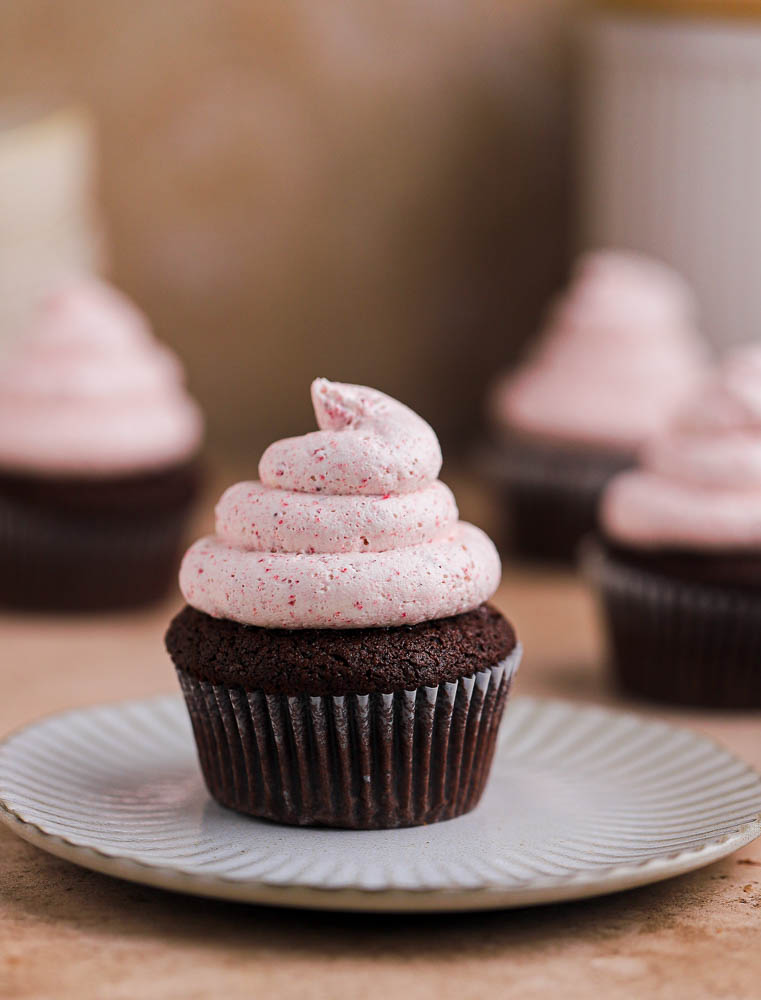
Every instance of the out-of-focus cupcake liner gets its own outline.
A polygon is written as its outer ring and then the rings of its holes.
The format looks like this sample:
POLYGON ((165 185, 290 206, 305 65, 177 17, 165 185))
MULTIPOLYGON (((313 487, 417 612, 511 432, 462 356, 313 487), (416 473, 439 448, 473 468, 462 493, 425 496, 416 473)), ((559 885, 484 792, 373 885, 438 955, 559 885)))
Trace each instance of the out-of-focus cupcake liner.
POLYGON ((522 652, 519 645, 502 663, 458 681, 389 694, 353 694, 330 696, 268 694, 201 680, 182 670, 177 671, 193 727, 201 768, 210 794, 220 803, 235 810, 282 823, 364 829, 404 827, 430 823, 465 814, 477 805, 489 774, 504 706, 522 652))
POLYGON ((606 628, 610 666, 619 685, 631 694, 662 702, 710 708, 761 709, 761 599, 749 591, 699 583, 695 584, 627 564, 606 552, 602 545, 589 538, 582 547, 582 568, 598 592, 606 628))
POLYGON ((519 558, 573 564, 575 560, 579 541, 595 528, 600 494, 610 477, 633 464, 631 455, 579 450, 529 442, 516 438, 491 447, 483 456, 481 466, 500 494, 506 508, 507 530, 506 547, 519 558))
POLYGON ((140 521, 146 517, 155 517, 163 513, 171 514, 191 504, 197 496, 203 475, 203 464, 198 456, 164 469, 112 474, 107 476, 36 474, 29 472, 0 469, 0 497, 26 511, 55 511, 61 515, 85 517, 90 521, 97 519, 104 521, 109 518, 140 521))
POLYGON ((158 600, 166 594, 173 581, 179 562, 190 503, 171 514, 125 519, 75 516, 61 511, 30 508, 0 496, 0 605, 19 609, 43 611, 90 611, 140 606, 158 600))

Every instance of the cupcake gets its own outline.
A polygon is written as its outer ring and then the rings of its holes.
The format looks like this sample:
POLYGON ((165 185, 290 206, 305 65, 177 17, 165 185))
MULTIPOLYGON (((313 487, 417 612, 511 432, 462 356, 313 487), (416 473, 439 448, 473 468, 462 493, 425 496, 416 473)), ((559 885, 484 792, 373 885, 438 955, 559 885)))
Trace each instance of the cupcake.
POLYGON ((33 610, 97 610, 141 605, 163 596, 173 582, 181 553, 187 518, 197 487, 202 421, 198 408, 185 392, 178 360, 154 339, 144 317, 122 294, 93 278, 67 286, 45 300, 26 335, 20 338, 0 363, 0 605, 33 610))
POLYGON ((465 814, 478 803, 489 772, 499 723, 520 652, 512 626, 487 602, 500 581, 500 561, 492 542, 477 528, 459 520, 453 495, 438 479, 442 455, 433 429, 406 406, 373 389, 316 379, 312 396, 319 431, 271 444, 259 463, 259 480, 233 485, 216 507, 216 534, 194 543, 181 564, 180 585, 188 605, 172 620, 166 639, 189 710, 204 778, 213 798, 234 810, 285 823, 353 828, 385 828, 420 825, 465 814))
POLYGON ((573 559, 578 541, 593 527, 600 490, 613 474, 635 463, 638 447, 669 421, 703 372, 706 351, 694 325, 694 300, 683 280, 662 264, 634 254, 617 251, 602 251, 582 256, 567 294, 555 305, 538 345, 522 366, 498 382, 489 401, 494 439, 485 462, 507 508, 509 547, 520 557, 567 562, 573 559))
POLYGON ((622 687, 640 696, 687 705, 735 708, 761 708, 761 345, 732 352, 686 406, 682 413, 644 448, 640 466, 614 477, 603 492, 600 514, 601 536, 585 553, 586 570, 599 589, 607 625, 612 666, 622 687))

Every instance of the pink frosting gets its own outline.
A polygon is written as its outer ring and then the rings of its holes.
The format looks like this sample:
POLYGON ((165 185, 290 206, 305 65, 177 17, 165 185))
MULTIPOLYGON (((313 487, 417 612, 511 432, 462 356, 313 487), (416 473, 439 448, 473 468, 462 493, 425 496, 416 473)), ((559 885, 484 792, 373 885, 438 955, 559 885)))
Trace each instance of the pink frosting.
POLYGON ((144 316, 119 292, 94 278, 63 288, 43 301, 32 327, 15 345, 0 365, 0 464, 8 468, 52 474, 112 475, 146 470, 183 461, 198 449, 203 431, 200 411, 184 390, 182 370, 175 356, 153 338, 144 316))
POLYGON ((651 440, 642 451, 641 468, 614 477, 603 495, 601 516, 604 532, 622 543, 649 548, 687 548, 703 550, 761 547, 761 345, 733 351, 672 423, 670 427, 651 440))
POLYGON ((500 561, 493 544, 480 529, 460 521, 452 492, 436 478, 441 464, 440 446, 432 429, 408 408, 376 390, 317 379, 311 392, 320 431, 272 444, 260 460, 260 481, 238 483, 226 491, 216 509, 216 535, 198 540, 186 553, 180 572, 180 586, 188 603, 207 614, 263 627, 330 628, 397 626, 456 614, 476 608, 494 593, 500 578, 500 561))
POLYGON ((694 324, 694 301, 684 281, 664 265, 634 254, 616 251, 599 251, 580 258, 569 292, 556 305, 537 348, 525 365, 499 382, 492 401, 496 423, 509 431, 541 436, 556 441, 630 452, 669 421, 705 371, 705 350, 694 324))
POLYGON ((329 492, 333 494, 378 494, 411 492, 434 480, 440 471, 442 458, 437 436, 429 425, 406 406, 376 390, 317 379, 312 386, 312 399, 319 431, 276 442, 265 451, 259 466, 259 475, 265 486, 308 492, 329 492))
POLYGON ((243 549, 298 553, 382 552, 431 542, 456 523, 458 516, 457 504, 448 488, 438 480, 414 493, 361 496, 291 492, 267 487, 261 481, 237 483, 226 491, 216 508, 217 530, 227 540, 243 549))

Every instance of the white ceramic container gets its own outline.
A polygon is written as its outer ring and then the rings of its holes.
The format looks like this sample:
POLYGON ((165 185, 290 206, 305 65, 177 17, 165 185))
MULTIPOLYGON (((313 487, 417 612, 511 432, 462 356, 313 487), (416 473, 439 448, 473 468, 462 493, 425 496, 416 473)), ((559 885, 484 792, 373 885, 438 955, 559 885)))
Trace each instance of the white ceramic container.
POLYGON ((579 234, 582 246, 623 245, 656 255, 679 269, 697 288, 705 330, 717 347, 761 337, 761 8, 755 2, 726 6, 652 1, 599 11, 589 16, 582 31, 582 59, 579 234), (747 16, 724 16, 741 9, 747 16))

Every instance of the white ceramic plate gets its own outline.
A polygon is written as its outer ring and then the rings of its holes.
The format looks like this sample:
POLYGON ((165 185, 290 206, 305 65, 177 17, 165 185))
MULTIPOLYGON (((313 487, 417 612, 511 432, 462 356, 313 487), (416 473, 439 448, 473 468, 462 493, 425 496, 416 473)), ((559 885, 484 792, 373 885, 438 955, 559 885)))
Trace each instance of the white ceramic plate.
POLYGON ((730 753, 693 733, 632 715, 520 697, 509 703, 488 788, 481 805, 468 816, 427 827, 387 831, 344 831, 290 828, 253 820, 228 811, 211 802, 202 784, 187 715, 179 697, 165 697, 73 711, 38 722, 10 737, 0 748, 0 818, 29 842, 78 864, 119 877, 179 891, 250 902, 337 909, 427 911, 509 907, 586 897, 637 886, 698 868, 727 855, 761 834, 761 777, 730 753))

